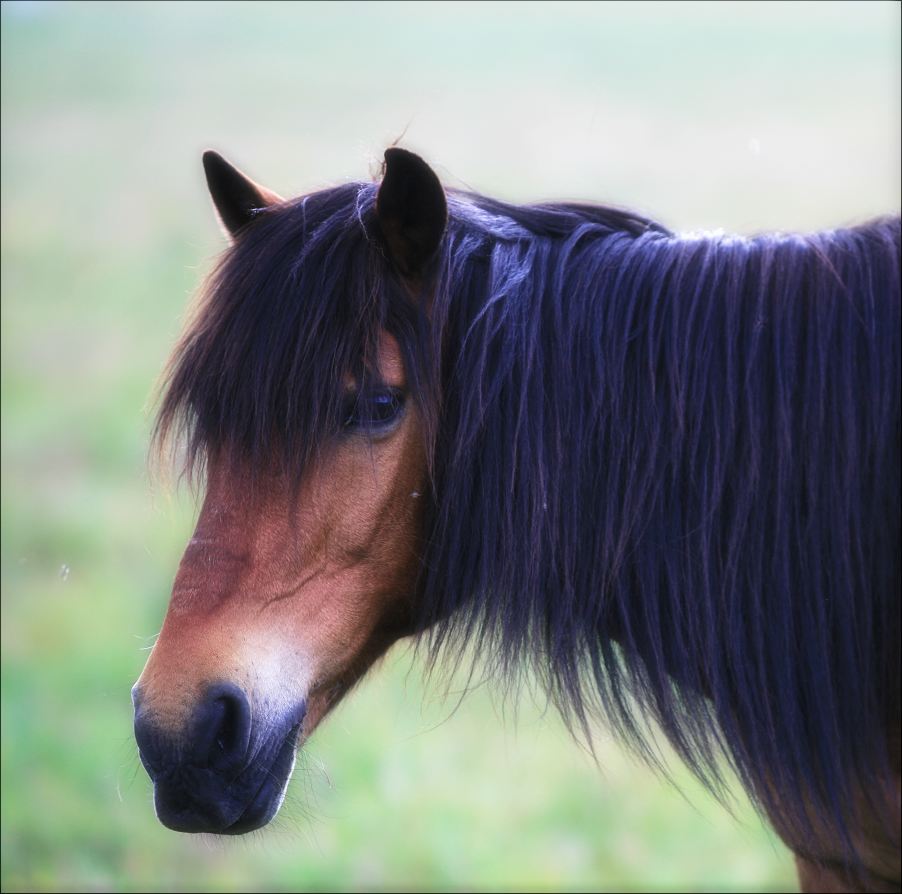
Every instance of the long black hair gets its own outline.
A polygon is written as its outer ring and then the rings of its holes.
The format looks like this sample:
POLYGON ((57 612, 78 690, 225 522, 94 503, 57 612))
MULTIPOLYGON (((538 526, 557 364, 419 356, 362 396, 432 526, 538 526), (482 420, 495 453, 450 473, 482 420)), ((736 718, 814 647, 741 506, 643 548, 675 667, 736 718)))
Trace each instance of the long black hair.
POLYGON ((760 806, 794 840, 807 840, 826 829, 853 850, 849 822, 861 801, 880 805, 900 712, 900 218, 811 235, 679 236, 630 212, 581 205, 514 206, 466 193, 447 193, 448 220, 425 296, 407 288, 389 262, 376 222, 377 185, 354 183, 265 208, 224 256, 170 364, 156 435, 185 434, 189 467, 226 444, 254 465, 277 460, 298 479, 340 431, 344 377, 366 377, 381 330, 397 336, 412 393, 423 417, 433 487, 420 584, 421 623, 430 647, 458 654, 472 646, 503 675, 529 660, 566 718, 583 728, 597 712, 648 759, 657 760, 645 719, 655 720, 685 762, 714 790, 721 788, 724 757, 760 806))

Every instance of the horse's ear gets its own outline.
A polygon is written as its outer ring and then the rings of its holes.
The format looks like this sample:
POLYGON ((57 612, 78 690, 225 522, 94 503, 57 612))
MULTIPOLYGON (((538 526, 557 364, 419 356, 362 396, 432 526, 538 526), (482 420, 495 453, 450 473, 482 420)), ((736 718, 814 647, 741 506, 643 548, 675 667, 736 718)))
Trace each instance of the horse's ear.
POLYGON ((233 239, 238 235, 239 231, 251 221, 259 210, 282 201, 280 196, 268 189, 256 183, 228 162, 214 150, 206 150, 203 155, 203 165, 209 190, 220 220, 227 234, 233 239))
POLYGON ((414 278, 422 276, 439 247, 446 228, 448 212, 444 191, 437 176, 425 161, 415 154, 399 148, 388 148, 385 153, 384 174, 378 193, 376 204, 377 216, 390 258, 403 275, 414 278))

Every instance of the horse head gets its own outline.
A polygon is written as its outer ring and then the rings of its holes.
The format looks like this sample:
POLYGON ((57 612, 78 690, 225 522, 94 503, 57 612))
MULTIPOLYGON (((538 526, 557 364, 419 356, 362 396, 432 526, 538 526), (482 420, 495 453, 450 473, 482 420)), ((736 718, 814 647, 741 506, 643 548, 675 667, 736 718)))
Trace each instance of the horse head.
MULTIPOLYGON (((153 782, 158 818, 171 829, 238 834, 266 824, 281 806, 297 748, 331 708, 394 641, 412 631, 422 525, 429 487, 420 411, 410 395, 399 342, 381 327, 365 359, 339 371, 336 429, 297 480, 276 461, 260 463, 226 439, 204 453, 205 496, 194 533, 180 563, 163 628, 133 693, 136 737, 143 762, 153 782)), ((374 205, 380 250, 397 277, 397 286, 417 300, 443 235, 447 214, 443 190, 433 172, 414 154, 393 148, 386 153, 386 171, 374 205)), ((239 252, 265 210, 279 207, 280 197, 250 180, 213 152, 203 156, 209 187, 221 222, 239 252)), ((253 376, 252 363, 265 363, 265 338, 259 356, 236 358, 242 376, 253 376)), ((199 343, 205 316, 182 344, 199 343)))

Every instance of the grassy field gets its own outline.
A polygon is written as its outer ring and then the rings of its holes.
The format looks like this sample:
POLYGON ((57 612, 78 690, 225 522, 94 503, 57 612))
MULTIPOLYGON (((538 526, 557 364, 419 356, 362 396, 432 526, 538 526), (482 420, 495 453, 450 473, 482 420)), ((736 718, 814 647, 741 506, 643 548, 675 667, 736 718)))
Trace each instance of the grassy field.
POLYGON ((832 226, 899 208, 899 7, 896 3, 768 4, 115 4, 2 3, 2 889, 13 890, 783 890, 795 886, 791 858, 740 798, 732 819, 677 768, 683 796, 631 762, 599 732, 600 769, 570 740, 554 714, 527 697, 503 711, 488 685, 457 701, 439 699, 408 649, 398 646, 313 738, 276 829, 228 843, 172 833, 157 824, 131 734, 130 689, 163 616, 176 563, 192 527, 192 500, 149 479, 145 463, 151 388, 177 332, 187 299, 223 245, 201 182, 200 151, 213 145, 279 192, 288 194, 374 173, 383 148, 399 137, 432 160, 446 181, 513 199, 572 198, 604 200, 641 209, 675 228, 782 229, 832 226))

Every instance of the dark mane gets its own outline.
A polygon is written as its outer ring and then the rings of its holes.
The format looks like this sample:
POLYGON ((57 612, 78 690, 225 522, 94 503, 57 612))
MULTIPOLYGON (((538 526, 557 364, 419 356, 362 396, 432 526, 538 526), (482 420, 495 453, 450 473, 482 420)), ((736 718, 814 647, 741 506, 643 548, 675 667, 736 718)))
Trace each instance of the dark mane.
POLYGON ((449 193, 449 228, 428 295, 412 299, 389 269, 374 225, 375 184, 351 184, 265 210, 223 258, 170 365, 156 431, 158 439, 184 434, 190 467, 226 445, 260 467, 276 458, 297 478, 339 432, 343 378, 371 376, 373 347, 380 328, 397 335, 412 391, 426 421, 434 490, 420 585, 428 645, 457 654, 472 644, 503 675, 529 659, 564 715, 579 726, 598 711, 648 759, 656 759, 642 717, 656 719, 683 760, 716 791, 722 782, 719 760, 725 756, 761 807, 804 835, 816 822, 844 834, 855 797, 877 797, 899 718, 900 484, 900 220, 896 217, 814 235, 680 237, 631 213, 580 205, 514 206, 468 194, 449 193))

